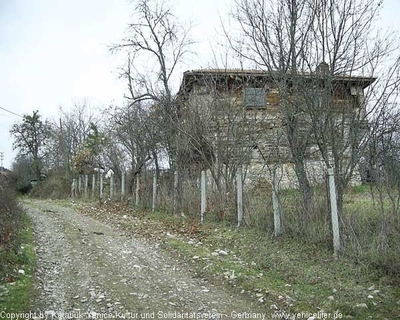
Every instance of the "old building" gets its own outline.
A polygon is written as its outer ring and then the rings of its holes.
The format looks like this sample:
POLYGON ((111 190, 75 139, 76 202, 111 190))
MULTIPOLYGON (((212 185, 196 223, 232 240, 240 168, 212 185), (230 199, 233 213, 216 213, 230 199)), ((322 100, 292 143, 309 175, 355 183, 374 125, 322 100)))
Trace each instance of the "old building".
MULTIPOLYGON (((367 77, 330 76, 328 66, 322 63, 315 72, 292 75, 265 72, 258 70, 232 70, 208 69, 185 71, 178 96, 181 108, 182 123, 188 122, 187 130, 193 138, 198 160, 213 165, 217 162, 245 166, 247 170, 246 179, 252 181, 264 177, 268 178, 272 167, 280 169, 283 186, 296 186, 293 149, 300 147, 304 148, 304 159, 308 177, 312 181, 319 181, 326 167, 326 162, 319 146, 322 138, 318 136, 318 130, 324 130, 323 126, 332 120, 338 124, 338 139, 342 139, 343 157, 351 157, 350 147, 355 143, 347 143, 356 119, 359 126, 365 126, 365 104, 363 103, 364 91, 375 79, 367 77), (292 139, 288 138, 288 124, 295 128, 292 139)), ((354 181, 359 180, 355 174, 354 181)))

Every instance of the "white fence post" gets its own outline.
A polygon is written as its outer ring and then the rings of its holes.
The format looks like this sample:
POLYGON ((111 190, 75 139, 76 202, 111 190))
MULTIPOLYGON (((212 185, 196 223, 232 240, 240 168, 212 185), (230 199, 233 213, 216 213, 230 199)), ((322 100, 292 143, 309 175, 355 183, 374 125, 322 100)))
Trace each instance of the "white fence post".
POLYGON ((99 196, 101 200, 103 197, 103 175, 100 171, 100 180, 99 191, 100 189, 99 196))
POLYGON ((237 170, 236 176, 237 190, 237 208, 238 222, 237 226, 240 227, 242 226, 243 222, 243 188, 242 173, 242 169, 240 166, 237 170))
POLYGON ((157 175, 156 170, 153 175, 153 186, 152 203, 152 212, 156 211, 155 210, 156 203, 157 197, 157 175))
POLYGON ((95 177, 95 173, 93 173, 92 180, 92 196, 94 199, 95 195, 95 189, 96 191, 95 186, 96 179, 95 177))
POLYGON ((125 173, 126 172, 122 171, 121 176, 121 197, 124 197, 125 195, 125 173))
POLYGON ((113 199, 114 195, 114 176, 115 175, 111 174, 110 179, 110 199, 113 199))
POLYGON ((173 198, 173 213, 174 215, 177 214, 178 206, 178 171, 175 171, 174 174, 174 181, 173 198))
POLYGON ((203 224, 206 211, 206 172, 207 171, 203 170, 201 172, 201 224, 202 222, 203 224))
POLYGON ((337 257, 339 253, 341 248, 340 242, 339 225, 338 215, 336 189, 334 177, 334 172, 333 168, 328 168, 328 175, 329 189, 330 199, 331 213, 332 225, 333 239, 334 253, 337 257))
POLYGON ((85 178, 84 189, 85 198, 87 198, 88 190, 88 176, 89 175, 85 174, 85 178))
POLYGON ((274 221, 274 236, 276 237, 282 234, 281 223, 281 207, 279 197, 279 187, 278 180, 276 174, 277 167, 274 167, 272 173, 272 199, 273 203, 274 221))
POLYGON ((77 179, 73 178, 71 188, 71 197, 75 197, 76 195, 76 180, 77 179))
POLYGON ((80 197, 81 195, 81 188, 82 190, 81 183, 82 178, 81 180, 82 176, 80 175, 78 175, 78 192, 80 197))
POLYGON ((139 173, 137 173, 136 178, 136 184, 135 197, 136 197, 135 201, 135 205, 138 206, 139 204, 139 190, 140 178, 139 173))

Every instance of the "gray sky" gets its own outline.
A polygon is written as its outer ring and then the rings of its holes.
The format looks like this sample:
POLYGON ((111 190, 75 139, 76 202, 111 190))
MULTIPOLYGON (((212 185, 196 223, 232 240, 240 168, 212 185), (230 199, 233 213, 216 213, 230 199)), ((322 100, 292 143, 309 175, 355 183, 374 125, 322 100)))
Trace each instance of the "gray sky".
MULTIPOLYGON (((123 62, 123 55, 115 56, 108 53, 108 46, 122 38, 130 16, 132 8, 127 0, 0 0, 0 107, 21 115, 31 113, 37 109, 44 118, 57 117, 59 106, 67 109, 72 107, 73 102, 88 98, 93 106, 103 107, 113 103, 121 103, 125 85, 118 77, 117 69, 123 62)), ((174 0, 173 4, 177 15, 188 21, 192 20, 196 24, 192 36, 200 42, 195 51, 201 56, 206 54, 210 47, 206 40, 218 25, 218 12, 226 10, 227 5, 220 0, 216 6, 215 0, 174 0)), ((9 128, 20 118, 0 109, 0 149, 5 155, 4 166, 10 167, 15 154, 12 150, 12 140, 9 134, 9 128)), ((193 65, 188 65, 185 69, 192 69, 193 65)))
MULTIPOLYGON (((0 106, 17 114, 31 114, 35 109, 46 118, 56 117, 60 105, 66 110, 73 106, 73 102, 88 98, 91 104, 100 108, 112 104, 121 104, 125 87, 124 83, 118 79, 117 69, 122 63, 122 56, 109 55, 108 46, 118 41, 123 37, 126 26, 129 20, 132 7, 127 0, 0 0, 0 106)), ((186 21, 192 20, 195 25, 192 31, 192 38, 198 42, 194 50, 198 55, 191 58, 188 64, 180 69, 180 73, 185 70, 208 66, 212 59, 211 48, 215 48, 216 35, 220 29, 220 16, 224 17, 230 8, 232 0, 172 0, 176 15, 186 21)), ((5 111, 0 108, 0 151, 4 152, 5 157, 4 166, 10 168, 15 154, 12 150, 12 140, 8 132, 12 124, 21 119, 5 111)), ((398 28, 399 24, 400 0, 385 0, 382 24, 398 28)))

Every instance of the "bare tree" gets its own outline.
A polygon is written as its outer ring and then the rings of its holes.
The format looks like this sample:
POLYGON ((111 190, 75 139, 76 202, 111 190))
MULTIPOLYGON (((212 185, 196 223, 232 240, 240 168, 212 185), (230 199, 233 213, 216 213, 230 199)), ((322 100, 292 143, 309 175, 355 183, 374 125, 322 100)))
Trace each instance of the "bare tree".
MULTIPOLYGON (((141 102, 134 105, 129 104, 121 108, 116 108, 111 116, 112 122, 109 128, 110 136, 112 139, 113 148, 119 147, 125 156, 126 161, 131 171, 131 188, 134 184, 135 176, 143 171, 145 166, 153 162, 158 173, 159 169, 159 152, 161 137, 158 133, 152 115, 151 108, 145 108, 141 102)), ((115 158, 115 152, 113 152, 114 156, 115 158)))
POLYGON ((314 18, 312 12, 307 9, 307 1, 274 0, 268 3, 264 0, 258 0, 252 1, 245 0, 236 2, 236 10, 233 14, 233 18, 238 22, 241 36, 238 40, 233 38, 225 31, 232 48, 243 58, 249 61, 257 68, 261 68, 269 73, 272 83, 279 88, 279 92, 282 111, 282 123, 286 130, 287 139, 299 184, 303 196, 304 212, 308 213, 312 192, 305 166, 305 155, 310 144, 311 130, 305 128, 303 119, 299 116, 302 112, 301 106, 290 98, 295 86, 298 73, 302 71, 305 64, 302 58, 307 49, 310 37, 308 32, 311 28, 314 18))
POLYGON ((179 97, 182 108, 181 112, 182 118, 179 127, 179 156, 185 169, 195 173, 196 178, 200 176, 200 170, 208 170, 213 186, 213 194, 216 199, 215 203, 218 207, 213 209, 225 216, 236 207, 231 203, 234 199, 237 174, 239 169, 243 170, 245 179, 257 180, 255 170, 248 170, 251 165, 257 163, 260 171, 265 168, 263 158, 258 154, 267 146, 259 144, 267 134, 270 139, 270 134, 265 132, 267 114, 263 107, 253 108, 247 107, 242 93, 245 85, 252 85, 256 82, 262 82, 266 79, 263 74, 241 72, 240 70, 214 69, 206 70, 189 71, 185 73, 179 97))
POLYGON ((135 8, 133 18, 135 22, 128 25, 128 35, 121 43, 112 46, 111 51, 125 50, 128 54, 126 66, 122 71, 121 77, 126 78, 128 83, 128 93, 126 97, 132 106, 141 101, 150 100, 153 104, 157 104, 164 120, 159 130, 164 131, 171 169, 176 167, 176 150, 175 143, 176 133, 175 129, 178 117, 178 111, 173 99, 172 78, 177 67, 189 50, 192 43, 188 36, 190 29, 183 26, 172 13, 171 9, 164 1, 152 0, 134 0, 135 8), (138 66, 146 66, 142 68, 138 66))
POLYGON ((72 165, 71 161, 73 156, 77 154, 78 150, 84 146, 84 143, 89 136, 92 124, 97 125, 100 120, 100 116, 96 114, 94 109, 88 100, 82 100, 74 103, 74 107, 69 112, 60 107, 59 114, 59 119, 50 122, 51 128, 51 136, 47 148, 51 157, 47 160, 49 161, 48 166, 57 166, 61 165, 64 168, 65 176, 68 180, 70 177, 72 165))
POLYGON ((389 241, 390 237, 397 235, 400 224, 400 120, 400 115, 398 109, 391 112, 385 113, 379 117, 379 121, 376 125, 376 129, 372 131, 368 144, 368 148, 364 152, 362 164, 365 173, 364 178, 371 186, 371 194, 374 204, 376 204, 376 212, 379 212, 381 216, 380 237, 378 244, 378 249, 386 252, 389 248, 389 241))
POLYGON ((342 207, 344 190, 354 177, 362 152, 365 148, 371 136, 377 128, 375 123, 394 107, 393 101, 399 88, 400 82, 400 48, 396 40, 396 34, 389 32, 381 34, 378 30, 376 23, 382 2, 373 0, 361 0, 345 1, 335 4, 331 1, 326 0, 313 3, 311 9, 315 16, 312 32, 313 45, 308 64, 315 66, 318 61, 325 61, 324 70, 318 70, 319 76, 318 82, 313 84, 313 90, 302 90, 304 96, 307 96, 306 109, 309 116, 315 141, 327 167, 334 167, 337 188, 339 209, 342 207), (350 83, 350 87, 344 88, 342 80, 348 77, 354 77, 354 81, 350 83))
POLYGON ((390 107, 391 94, 399 87, 399 48, 392 33, 381 34, 376 26, 381 1, 373 0, 322 0, 308 1, 286 0, 254 0, 237 0, 233 17, 237 22, 242 36, 238 39, 228 38, 235 51, 249 61, 256 67, 266 71, 279 88, 284 124, 300 188, 303 194, 305 212, 307 214, 311 191, 305 168, 305 160, 310 147, 316 144, 319 152, 326 166, 334 168, 338 191, 339 208, 341 207, 344 189, 353 177, 364 142, 368 140, 366 126, 372 115, 379 116, 382 110, 390 107), (349 86, 352 76, 355 80, 349 86), (348 86, 342 87, 347 80, 348 86), (379 81, 374 80, 378 75, 379 81))

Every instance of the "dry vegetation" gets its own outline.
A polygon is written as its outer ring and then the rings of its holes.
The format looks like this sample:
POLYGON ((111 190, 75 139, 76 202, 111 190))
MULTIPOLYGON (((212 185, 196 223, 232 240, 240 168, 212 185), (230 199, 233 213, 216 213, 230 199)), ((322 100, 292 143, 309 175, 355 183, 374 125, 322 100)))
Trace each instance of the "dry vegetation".
MULTIPOLYGON (((298 312, 302 311, 315 312, 320 309, 330 312, 341 311, 344 316, 359 319, 371 318, 376 319, 391 319, 397 317, 400 303, 398 265, 398 261, 393 260, 389 262, 389 256, 393 257, 399 256, 396 247, 383 255, 374 248, 373 234, 375 229, 369 227, 374 220, 373 211, 365 212, 366 207, 358 206, 362 199, 369 198, 368 189, 357 188, 352 190, 346 203, 347 208, 354 208, 342 219, 346 225, 352 216, 354 223, 364 217, 364 223, 357 228, 353 227, 357 237, 356 242, 364 243, 363 249, 347 245, 340 260, 336 260, 329 249, 330 239, 328 222, 324 221, 310 229, 308 236, 302 237, 292 234, 289 227, 285 237, 275 238, 271 237, 272 227, 265 229, 265 211, 256 219, 254 211, 251 221, 248 215, 247 225, 239 229, 229 221, 215 221, 221 219, 214 213, 209 213, 205 224, 200 225, 198 217, 189 214, 174 216, 166 212, 153 212, 124 204, 111 202, 101 205, 93 205, 78 203, 72 204, 86 214, 101 220, 135 236, 151 239, 190 262, 198 272, 217 281, 225 282, 240 291, 246 292, 255 299, 260 299, 268 308, 275 303, 280 309, 298 312), (362 237, 359 232, 367 230, 371 231, 362 237), (227 253, 218 254, 221 250, 227 253)), ((288 226, 294 229, 295 217, 288 226)), ((399 239, 393 238, 393 243, 399 239)))
POLYGON ((14 240, 15 240, 19 230, 23 224, 23 216, 21 211, 17 204, 14 191, 8 180, 2 174, 0 177, 0 252, 11 249, 14 240))
POLYGON ((17 312, 26 311, 30 302, 32 291, 32 276, 35 257, 33 249, 33 234, 31 228, 30 221, 18 205, 12 187, 8 180, 2 182, 0 186, 0 282, 0 310, 4 311, 17 312))

